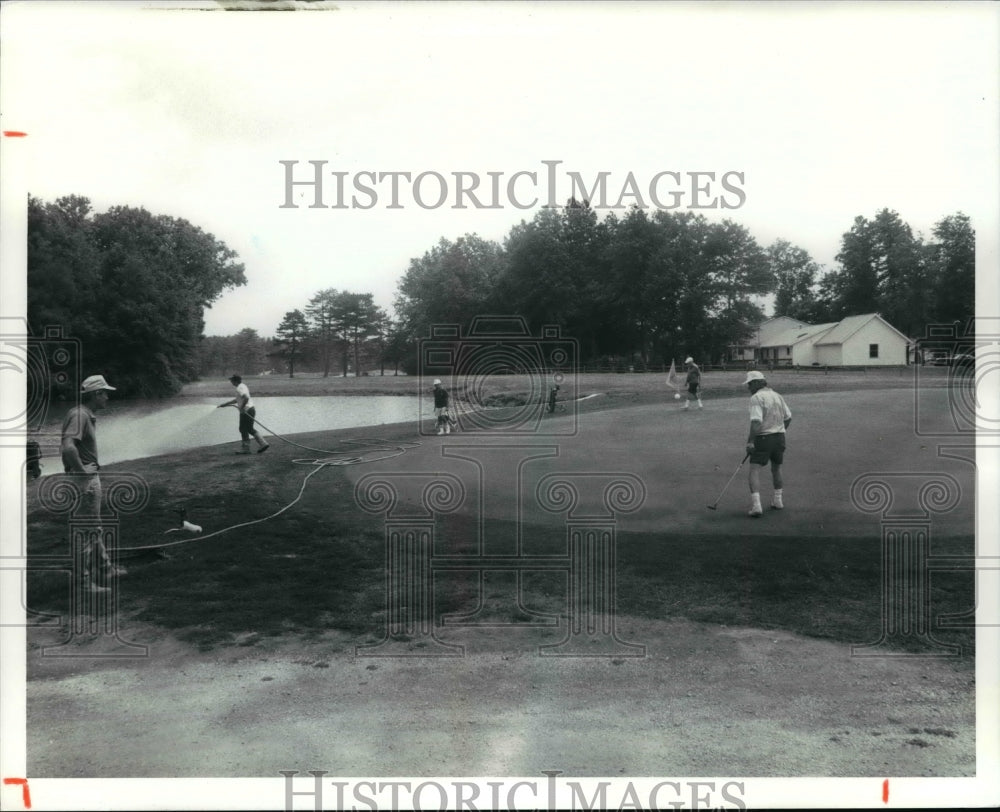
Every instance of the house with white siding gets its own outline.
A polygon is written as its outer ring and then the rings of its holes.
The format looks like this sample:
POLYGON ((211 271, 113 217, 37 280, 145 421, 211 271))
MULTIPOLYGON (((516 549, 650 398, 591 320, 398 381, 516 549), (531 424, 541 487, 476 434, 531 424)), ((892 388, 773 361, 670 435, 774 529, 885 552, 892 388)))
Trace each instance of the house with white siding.
POLYGON ((752 334, 741 345, 729 347, 727 360, 737 362, 748 362, 760 360, 759 351, 761 347, 765 346, 769 347, 774 346, 772 339, 788 330, 801 329, 809 326, 804 322, 785 316, 777 316, 761 323, 752 334))
POLYGON ((816 358, 819 364, 827 366, 899 366, 908 364, 911 340, 876 313, 845 318, 815 343, 816 358))
POLYGON ((754 338, 731 356, 736 361, 753 361, 759 364, 774 366, 895 366, 907 364, 913 342, 876 313, 846 317, 841 322, 813 325, 782 316, 773 318, 761 324, 754 338))
POLYGON ((807 325, 786 330, 769 338, 767 344, 762 344, 759 349, 759 360, 766 364, 790 366, 808 366, 819 363, 815 346, 825 335, 836 327, 838 323, 829 323, 820 325, 807 325))

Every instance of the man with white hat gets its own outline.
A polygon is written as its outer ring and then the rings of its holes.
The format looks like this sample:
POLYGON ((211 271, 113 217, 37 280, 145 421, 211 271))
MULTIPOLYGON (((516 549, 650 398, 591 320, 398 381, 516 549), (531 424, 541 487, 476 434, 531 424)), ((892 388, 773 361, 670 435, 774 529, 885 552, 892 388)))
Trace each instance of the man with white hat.
POLYGON ((448 391, 443 388, 441 379, 435 379, 433 383, 434 405, 434 413, 436 418, 437 434, 450 434, 451 430, 451 420, 449 412, 449 403, 450 397, 448 391))
MULTIPOLYGON (((96 435, 96 412, 104 408, 108 401, 108 392, 117 390, 107 383, 103 375, 92 375, 82 382, 80 393, 80 404, 70 409, 63 422, 60 450, 65 472, 87 476, 83 483, 84 498, 81 511, 100 520, 102 491, 99 473, 99 465, 96 435)), ((101 530, 98 526, 96 532, 88 533, 82 550, 83 576, 86 588, 93 592, 108 592, 109 588, 99 584, 95 579, 97 569, 102 570, 110 577, 127 574, 124 569, 113 565, 103 543, 101 530)))
POLYGON ((758 519, 763 513, 760 498, 760 468, 770 463, 774 491, 771 503, 772 509, 783 510, 783 483, 781 469, 785 447, 786 430, 791 422, 792 414, 783 397, 768 386, 764 375, 755 369, 747 373, 745 384, 750 389, 750 428, 746 446, 746 451, 750 458, 749 477, 749 486, 751 494, 751 505, 748 515, 758 519))
POLYGON ((689 408, 692 395, 697 401, 698 409, 704 408, 700 396, 700 388, 701 374, 700 369, 694 361, 692 357, 688 356, 685 360, 688 370, 686 380, 689 395, 686 399, 683 408, 685 410, 689 408))

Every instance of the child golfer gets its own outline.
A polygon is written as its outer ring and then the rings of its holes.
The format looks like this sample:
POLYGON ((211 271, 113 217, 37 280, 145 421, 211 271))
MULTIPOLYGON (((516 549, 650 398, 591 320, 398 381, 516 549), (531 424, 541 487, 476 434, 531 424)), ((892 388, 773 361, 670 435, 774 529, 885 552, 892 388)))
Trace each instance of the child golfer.
POLYGON ((443 388, 441 379, 435 379, 433 383, 434 407, 434 411, 438 435, 446 434, 450 434, 451 430, 451 420, 449 410, 449 403, 450 397, 448 391, 443 388))
POLYGON ((699 409, 703 408, 700 393, 700 388, 701 374, 700 369, 694 361, 692 357, 688 356, 685 360, 688 369, 686 378, 686 382, 688 389, 688 396, 683 407, 686 411, 690 406, 691 397, 696 398, 699 409))
POLYGON ((247 385, 243 383, 240 375, 235 374, 228 379, 236 388, 236 397, 218 406, 220 408, 235 405, 240 413, 238 430, 241 436, 241 449, 237 454, 250 454, 250 436, 254 438, 258 445, 258 453, 262 453, 269 448, 269 444, 264 440, 254 426, 255 408, 247 385))

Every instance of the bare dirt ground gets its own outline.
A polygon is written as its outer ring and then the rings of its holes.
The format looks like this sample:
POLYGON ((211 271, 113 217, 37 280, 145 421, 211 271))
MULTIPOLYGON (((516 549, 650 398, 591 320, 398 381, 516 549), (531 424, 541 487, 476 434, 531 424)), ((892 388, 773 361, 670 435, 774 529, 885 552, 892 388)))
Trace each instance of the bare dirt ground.
MULTIPOLYGON (((123 623, 122 639, 149 645, 149 657, 132 661, 38 657, 45 633, 32 632, 29 659, 28 749, 31 776, 114 777, 277 776, 279 770, 323 769, 340 776, 537 775, 549 768, 574 776, 742 775, 755 776, 973 776, 976 772, 974 671, 956 668, 946 659, 852 657, 847 646, 774 631, 619 618, 619 639, 646 646, 646 657, 584 658, 539 657, 536 646, 560 640, 560 630, 453 630, 440 638, 465 647, 465 656, 452 658, 356 657, 353 641, 337 635, 307 643, 295 640, 201 653, 156 630, 123 623)), ((122 651, 112 637, 90 644, 90 653, 122 651)))

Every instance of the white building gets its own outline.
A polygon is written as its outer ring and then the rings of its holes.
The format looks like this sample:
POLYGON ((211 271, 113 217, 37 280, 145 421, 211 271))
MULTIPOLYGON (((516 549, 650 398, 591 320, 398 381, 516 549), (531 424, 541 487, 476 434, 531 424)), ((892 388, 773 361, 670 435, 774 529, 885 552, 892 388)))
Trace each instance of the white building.
POLYGON ((757 332, 759 338, 753 345, 733 349, 741 351, 739 355, 734 354, 734 360, 753 360, 759 364, 778 366, 895 366, 908 364, 909 349, 913 342, 876 313, 848 317, 837 323, 812 325, 786 317, 776 317, 762 323, 757 332))
POLYGON ((814 343, 818 364, 832 366, 899 366, 908 364, 910 340, 876 313, 849 317, 843 320, 814 343))
POLYGON ((742 345, 730 347, 727 360, 738 362, 760 361, 759 349, 765 346, 769 347, 774 346, 773 339, 786 331, 808 327, 807 323, 785 316, 776 316, 760 324, 752 335, 746 339, 742 345))

